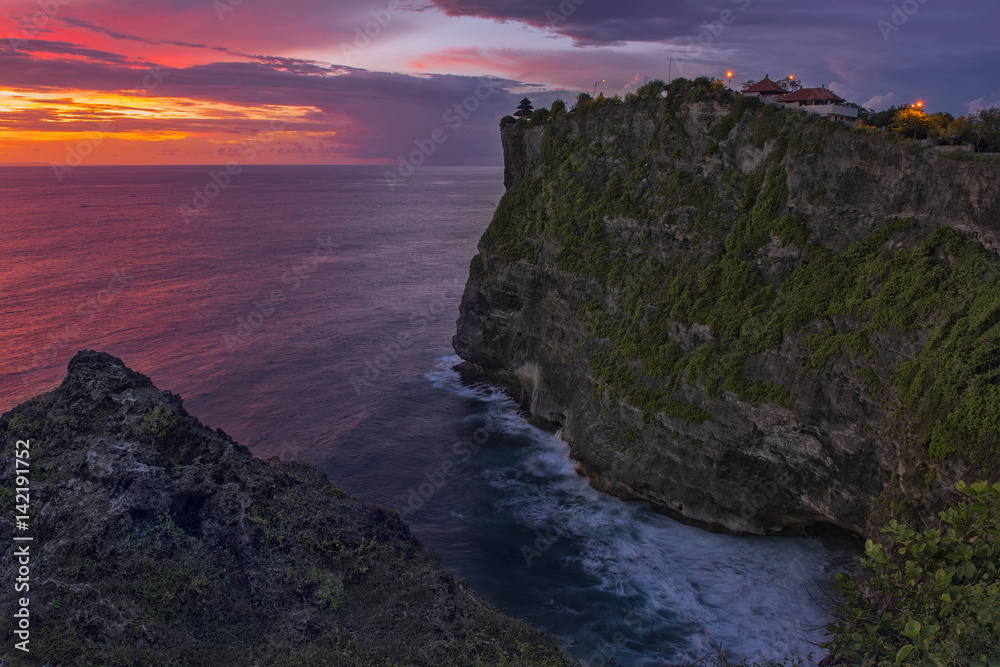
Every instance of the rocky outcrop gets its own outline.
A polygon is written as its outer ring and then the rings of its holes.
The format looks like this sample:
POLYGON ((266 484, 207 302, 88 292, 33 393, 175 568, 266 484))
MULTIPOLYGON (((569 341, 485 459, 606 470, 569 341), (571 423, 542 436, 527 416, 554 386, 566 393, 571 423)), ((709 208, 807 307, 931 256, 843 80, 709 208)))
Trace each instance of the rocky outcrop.
POLYGON ((971 311, 1000 311, 990 294, 1000 240, 1000 167, 951 157, 883 137, 736 99, 683 103, 671 98, 593 106, 542 126, 520 124, 503 129, 507 193, 479 246, 461 306, 454 344, 466 374, 508 387, 538 424, 560 430, 582 472, 597 486, 620 496, 648 500, 668 514, 718 530, 762 534, 829 524, 871 537, 890 515, 932 521, 959 479, 998 478, 998 450, 982 423, 957 417, 991 404, 1000 350, 996 319, 963 320, 971 311), (944 381, 940 363, 979 355, 964 379, 944 381), (956 339, 955 325, 976 332, 956 339))
POLYGON ((20 592, 14 592, 19 563, 8 545, 0 563, 3 616, 11 620, 23 597, 29 598, 30 654, 16 649, 15 624, 3 623, 3 654, 21 664, 347 665, 496 663, 504 657, 530 664, 564 664, 560 653, 548 640, 479 599, 466 583, 442 571, 395 512, 352 499, 307 464, 257 459, 220 430, 211 431, 184 410, 179 396, 159 391, 149 380, 106 353, 80 352, 71 360, 65 381, 56 389, 21 405, 0 417, 3 448, 0 487, 6 510, 0 521, 5 544, 28 545, 30 556, 20 592), (29 529, 14 526, 15 489, 26 480, 30 488, 29 529), (31 541, 12 542, 13 535, 32 537, 31 541))

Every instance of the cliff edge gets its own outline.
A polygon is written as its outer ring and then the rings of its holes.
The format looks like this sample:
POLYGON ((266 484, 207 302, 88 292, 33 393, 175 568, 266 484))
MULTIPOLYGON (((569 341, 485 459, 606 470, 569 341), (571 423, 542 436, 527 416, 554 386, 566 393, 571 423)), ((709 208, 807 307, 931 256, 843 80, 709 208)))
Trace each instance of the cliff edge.
POLYGON ((466 373, 510 388, 536 423, 560 430, 582 472, 597 486, 623 497, 644 499, 682 520, 734 533, 773 533, 829 524, 873 538, 890 517, 929 522, 948 502, 958 479, 1000 479, 1000 164, 935 151, 680 80, 670 85, 666 98, 602 101, 543 124, 522 122, 502 128, 507 191, 472 261, 453 344, 466 373))
POLYGON ((186 412, 178 396, 158 390, 149 380, 106 353, 87 351, 73 357, 62 385, 0 416, 0 494, 5 500, 0 532, 5 543, 28 551, 27 561, 6 547, 0 565, 3 652, 18 664, 131 665, 423 665, 566 665, 554 644, 476 597, 466 583, 442 571, 395 512, 352 499, 307 464, 257 459, 220 430, 211 431, 186 412), (11 620, 23 605, 21 598, 28 598, 27 654, 13 647, 24 640, 11 620), (15 506, 27 503, 28 526, 14 525, 15 506), (19 489, 26 481, 30 492, 26 500, 19 489))

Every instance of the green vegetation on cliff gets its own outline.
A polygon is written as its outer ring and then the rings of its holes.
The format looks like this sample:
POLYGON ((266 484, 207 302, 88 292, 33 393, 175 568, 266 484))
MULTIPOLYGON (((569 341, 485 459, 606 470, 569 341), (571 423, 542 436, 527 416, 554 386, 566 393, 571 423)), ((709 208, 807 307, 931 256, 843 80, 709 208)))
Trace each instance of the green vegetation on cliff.
MULTIPOLYGON (((701 406, 686 405, 677 392, 682 383, 700 385, 710 397, 733 391, 743 402, 788 404, 793 399, 786 384, 751 377, 748 361, 788 342, 803 341, 809 356, 803 370, 821 370, 842 354, 855 359, 870 394, 895 410, 909 436, 937 460, 957 451, 983 470, 996 468, 1000 448, 1000 261, 955 230, 915 228, 909 220, 890 217, 842 248, 831 248, 817 241, 808 216, 793 209, 788 180, 789 161, 818 154, 820 142, 849 132, 862 159, 889 139, 738 97, 707 80, 672 82, 666 98, 635 96, 630 100, 583 100, 564 118, 541 127, 513 126, 506 133, 542 132, 538 167, 526 170, 504 198, 482 240, 483 253, 510 262, 553 262, 561 271, 588 277, 599 292, 577 311, 597 347, 589 353, 592 373, 606 388, 643 411, 648 422, 660 414, 698 424, 710 416, 701 406), (745 174, 730 160, 718 177, 692 167, 691 139, 684 130, 690 103, 708 100, 722 105, 709 134, 709 149, 695 164, 718 159, 719 145, 736 132, 756 148, 770 147, 765 163, 745 174), (921 345, 918 357, 880 374, 868 367, 879 353, 874 338, 885 331, 901 331, 921 345), (637 146, 626 123, 655 120, 649 140, 637 146), (708 327, 700 343, 681 345, 676 331, 708 327)), ((835 206, 823 188, 808 195, 814 206, 835 206)), ((492 280, 480 259, 474 279, 492 280)))
POLYGON ((763 533, 829 522, 875 539, 868 547, 867 577, 843 581, 844 600, 830 646, 843 665, 998 664, 997 547, 999 485, 957 486, 970 497, 952 510, 958 479, 1000 479, 1000 241, 995 223, 1000 215, 999 171, 993 163, 956 161, 932 148, 893 136, 785 111, 728 93, 707 80, 673 82, 665 98, 581 99, 563 118, 503 128, 508 192, 482 242, 467 289, 455 341, 459 355, 529 396, 533 412, 562 426, 574 457, 601 487, 728 530, 763 533))

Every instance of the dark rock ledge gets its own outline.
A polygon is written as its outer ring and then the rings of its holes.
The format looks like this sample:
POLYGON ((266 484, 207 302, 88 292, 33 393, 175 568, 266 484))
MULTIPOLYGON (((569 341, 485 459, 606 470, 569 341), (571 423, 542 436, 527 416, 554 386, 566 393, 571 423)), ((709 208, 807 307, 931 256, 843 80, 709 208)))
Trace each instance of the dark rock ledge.
POLYGON ((3 550, 1 614, 11 620, 21 596, 30 598, 30 654, 16 650, 13 623, 2 623, 2 657, 25 665, 413 665, 568 664, 552 642, 478 598, 464 581, 442 571, 435 556, 425 551, 396 512, 351 498, 307 464, 270 459, 262 462, 220 430, 212 431, 186 412, 179 396, 157 389, 149 379, 109 354, 83 350, 70 361, 66 378, 58 388, 24 403, 0 417, 2 453, 0 534, 8 546, 14 535, 31 535, 29 591, 15 592, 17 566, 11 547, 3 550), (30 439, 30 529, 15 530, 15 442, 30 439))

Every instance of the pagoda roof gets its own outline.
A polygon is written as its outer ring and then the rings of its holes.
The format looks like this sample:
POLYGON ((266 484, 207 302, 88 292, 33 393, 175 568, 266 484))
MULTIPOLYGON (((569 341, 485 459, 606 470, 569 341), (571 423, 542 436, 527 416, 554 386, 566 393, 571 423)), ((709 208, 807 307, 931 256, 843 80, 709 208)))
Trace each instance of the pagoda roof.
POLYGON ((745 93, 786 93, 787 91, 772 80, 770 80, 768 75, 765 75, 765 78, 742 91, 745 93))

